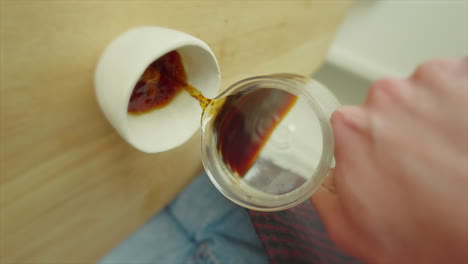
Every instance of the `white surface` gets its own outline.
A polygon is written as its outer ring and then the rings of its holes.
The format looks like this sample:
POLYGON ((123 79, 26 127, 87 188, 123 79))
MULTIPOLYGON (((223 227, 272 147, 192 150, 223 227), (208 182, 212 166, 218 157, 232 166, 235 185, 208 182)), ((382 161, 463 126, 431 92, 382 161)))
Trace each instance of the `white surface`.
POLYGON ((363 102, 368 87, 371 82, 383 77, 408 77, 420 63, 437 57, 449 57, 458 58, 468 55, 468 0, 357 0, 340 29, 332 46, 325 64, 314 76, 326 85, 339 99, 344 104, 358 104, 363 102))
POLYGON ((359 58, 373 66, 377 66, 379 74, 394 74, 400 77, 408 76, 417 65, 426 60, 436 57, 457 57, 466 56, 468 52, 468 1, 464 0, 397 0, 377 1, 362 0, 356 2, 344 23, 335 40, 331 55, 335 56, 341 53, 359 58))
POLYGON ((160 27, 139 27, 126 32, 110 43, 102 55, 98 63, 95 74, 95 86, 97 100, 105 116, 124 139, 139 150, 149 153, 153 153, 165 151, 183 144, 196 132, 199 127, 202 110, 197 101, 193 99, 185 92, 180 93, 169 105, 151 112, 136 116, 127 114, 127 110, 130 97, 135 85, 142 74, 149 65, 158 58, 173 50, 177 50, 180 54, 185 67, 189 83, 200 89, 205 96, 212 97, 216 96, 220 85, 220 73, 218 64, 215 56, 208 46, 202 41, 185 33, 160 27))

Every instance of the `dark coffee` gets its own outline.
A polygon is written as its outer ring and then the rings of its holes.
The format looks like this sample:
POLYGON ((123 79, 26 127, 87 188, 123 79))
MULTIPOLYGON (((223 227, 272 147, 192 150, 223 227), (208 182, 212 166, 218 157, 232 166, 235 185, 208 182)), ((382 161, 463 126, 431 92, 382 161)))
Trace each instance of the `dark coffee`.
POLYGON ((173 51, 166 54, 155 61, 148 67, 137 82, 130 98, 128 106, 128 112, 132 114, 140 114, 163 107, 170 103, 173 98, 187 85, 187 78, 180 55, 177 51, 173 51))
POLYGON ((296 102, 298 96, 282 90, 269 88, 261 88, 248 92, 241 92, 233 95, 229 95, 224 103, 221 107, 214 121, 214 132, 217 138, 217 148, 222 157, 224 162, 232 171, 237 173, 242 178, 256 160, 262 148, 275 128, 296 102))

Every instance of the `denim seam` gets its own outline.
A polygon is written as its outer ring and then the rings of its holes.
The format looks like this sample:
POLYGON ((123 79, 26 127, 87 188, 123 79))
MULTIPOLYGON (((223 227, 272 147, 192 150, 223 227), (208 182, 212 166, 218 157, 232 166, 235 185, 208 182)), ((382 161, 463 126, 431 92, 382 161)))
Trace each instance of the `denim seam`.
POLYGON ((197 242, 196 241, 194 237, 194 234, 189 232, 177 218, 173 213, 170 207, 168 205, 167 210, 168 216, 169 216, 175 225, 179 228, 189 241, 193 242, 197 242))
MULTIPOLYGON (((203 227, 204 228, 200 230, 200 232, 204 232, 207 228, 207 227, 211 226, 215 226, 220 223, 224 219, 236 209, 238 208, 231 208, 231 209, 224 213, 225 214, 219 215, 217 216, 214 221, 207 225, 203 227)), ((229 202, 231 202, 230 200, 229 202)))

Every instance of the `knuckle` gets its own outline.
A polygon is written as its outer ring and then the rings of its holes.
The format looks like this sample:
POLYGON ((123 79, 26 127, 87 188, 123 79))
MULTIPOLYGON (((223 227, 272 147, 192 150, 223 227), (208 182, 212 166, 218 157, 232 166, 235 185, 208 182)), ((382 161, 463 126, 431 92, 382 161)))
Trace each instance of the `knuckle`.
POLYGON ((448 69, 455 63, 455 60, 444 58, 437 58, 439 59, 434 59, 423 63, 415 69, 415 70, 411 78, 415 80, 424 81, 429 81, 433 80, 439 76, 448 69))
POLYGON ((367 99, 367 103, 371 104, 379 104, 383 100, 387 98, 401 102, 405 102, 409 99, 407 99, 409 91, 406 81, 394 78, 385 78, 375 82, 370 88, 369 94, 367 99))
POLYGON ((418 87, 424 88, 423 90, 443 98, 454 93, 459 94, 460 88, 466 84, 466 80, 468 76, 468 61, 467 57, 462 59, 435 59, 422 64, 414 72, 409 81, 418 87))

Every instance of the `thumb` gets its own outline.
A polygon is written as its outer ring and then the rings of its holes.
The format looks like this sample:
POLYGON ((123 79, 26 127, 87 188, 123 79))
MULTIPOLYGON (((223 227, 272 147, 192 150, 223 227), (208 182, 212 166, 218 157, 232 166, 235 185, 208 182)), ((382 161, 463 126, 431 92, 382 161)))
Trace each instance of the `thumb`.
POLYGON ((344 242, 344 238, 348 237, 346 234, 348 229, 346 225, 346 216, 343 210, 337 193, 331 191, 334 190, 333 175, 329 175, 325 180, 321 187, 311 196, 310 200, 325 226, 330 237, 340 248, 344 242))
MULTIPOLYGON (((362 236, 358 233, 358 229, 354 227, 352 223, 344 211, 340 199, 339 195, 321 186, 317 192, 313 194, 310 200, 315 208, 323 223, 331 240, 334 242, 337 247, 347 253, 356 257, 360 257, 366 250, 362 236)), ((329 175, 324 183, 325 186, 335 186, 330 183, 334 180, 329 175)))
POLYGON ((331 119, 333 127, 335 142, 335 150, 336 166, 325 180, 323 186, 332 186, 337 192, 332 192, 327 188, 321 187, 310 199, 316 210, 323 222, 331 239, 337 247, 350 254, 357 257, 365 257, 370 246, 366 238, 356 224, 349 215, 350 211, 348 207, 350 201, 343 199, 347 186, 344 180, 348 175, 344 174, 350 170, 343 170, 343 163, 353 157, 354 153, 348 148, 343 148, 343 146, 351 147, 349 142, 354 142, 354 140, 349 141, 351 133, 361 128, 363 123, 360 115, 354 115, 356 107, 344 107, 339 111, 335 112, 331 119), (347 115, 349 120, 345 120, 344 111, 347 115), (340 187, 337 190, 334 186, 340 187))

